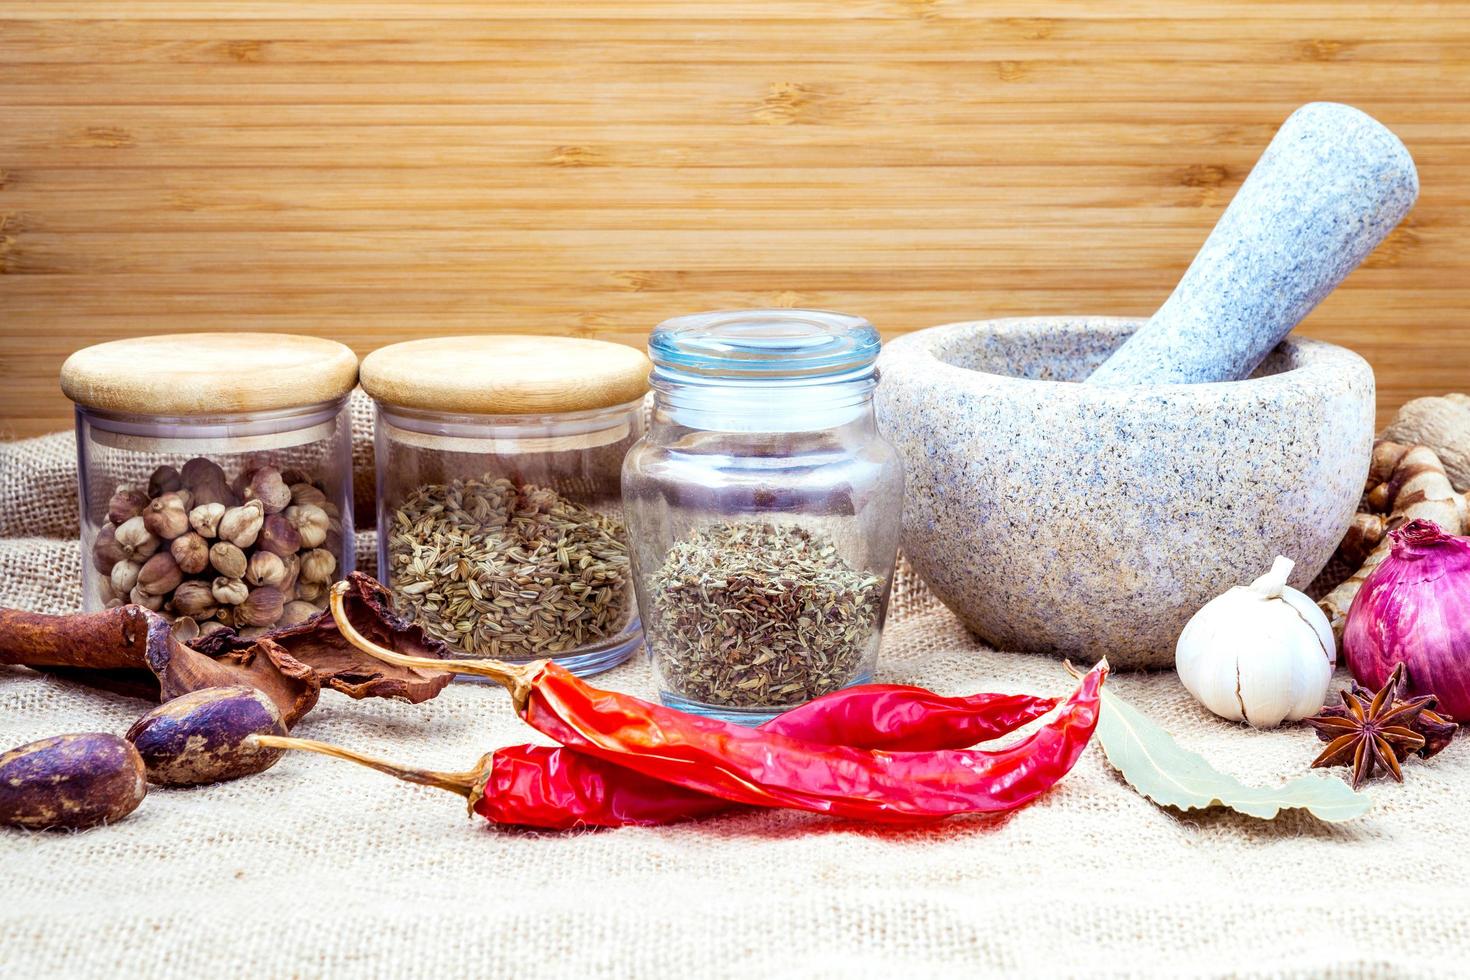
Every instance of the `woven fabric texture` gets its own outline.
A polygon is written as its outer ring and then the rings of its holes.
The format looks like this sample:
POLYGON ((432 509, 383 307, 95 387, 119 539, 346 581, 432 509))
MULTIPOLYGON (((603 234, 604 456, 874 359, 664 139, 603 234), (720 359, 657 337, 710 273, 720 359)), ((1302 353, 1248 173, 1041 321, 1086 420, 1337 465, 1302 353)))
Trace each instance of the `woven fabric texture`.
MULTIPOLYGON (((788 812, 745 812, 675 827, 552 835, 488 829, 452 796, 333 760, 293 754, 261 776, 212 787, 154 792, 121 824, 74 835, 0 830, 0 977, 127 976, 657 977, 1095 975, 1380 976, 1458 974, 1470 944, 1470 835, 1461 813, 1470 793, 1470 747, 1457 743, 1429 764, 1406 764, 1406 784, 1372 783, 1373 810, 1350 825, 1326 825, 1296 811, 1266 823, 1222 811, 1183 813, 1160 809, 1136 794, 1108 766, 1095 745, 1057 789, 1010 817, 953 820, 920 829, 874 827, 788 812)), ((0 447, 0 605, 61 612, 78 605, 71 437, 55 436, 0 447)), ((423 705, 353 701, 329 691, 296 733, 436 769, 468 768, 484 750, 529 739, 500 689, 466 682, 423 705)), ((946 693, 1017 690, 1062 695, 1071 683, 1056 659, 986 649, 906 572, 898 583, 879 679, 921 684, 946 693)), ((1308 730, 1256 732, 1213 719, 1190 699, 1170 672, 1116 676, 1114 689, 1223 769, 1257 782, 1303 774, 1320 745, 1308 730)), ((0 667, 0 748, 67 731, 123 731, 146 706, 16 668, 0 667)), ((601 685, 652 697, 654 680, 641 658, 600 677, 601 685)), ((359 539, 362 567, 371 569, 372 535, 359 539)))

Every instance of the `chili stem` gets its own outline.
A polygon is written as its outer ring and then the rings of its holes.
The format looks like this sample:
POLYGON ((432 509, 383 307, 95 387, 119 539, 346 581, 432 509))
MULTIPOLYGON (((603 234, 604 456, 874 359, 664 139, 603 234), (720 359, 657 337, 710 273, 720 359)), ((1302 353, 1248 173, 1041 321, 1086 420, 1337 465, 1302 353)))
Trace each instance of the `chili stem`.
MULTIPOLYGON (((1079 681, 1085 677, 1087 672, 1082 670, 1077 667, 1069 660, 1063 660, 1064 669, 1075 679, 1079 681)), ((1112 671, 1105 657, 1092 669, 1097 669, 1099 666, 1106 671, 1112 671)))
POLYGON ((247 735, 247 743, 266 748, 307 751, 357 763, 406 781, 450 791, 471 800, 478 798, 484 779, 481 771, 446 772, 408 768, 321 741, 270 735, 247 735))
POLYGON ((499 683, 510 692, 518 712, 524 709, 533 683, 546 661, 540 660, 521 665, 488 659, 465 660, 424 658, 403 655, 381 646, 361 634, 347 616, 345 604, 350 590, 349 582, 335 583, 329 594, 330 611, 338 629, 347 641, 368 656, 392 665, 408 668, 470 674, 489 678, 499 683))

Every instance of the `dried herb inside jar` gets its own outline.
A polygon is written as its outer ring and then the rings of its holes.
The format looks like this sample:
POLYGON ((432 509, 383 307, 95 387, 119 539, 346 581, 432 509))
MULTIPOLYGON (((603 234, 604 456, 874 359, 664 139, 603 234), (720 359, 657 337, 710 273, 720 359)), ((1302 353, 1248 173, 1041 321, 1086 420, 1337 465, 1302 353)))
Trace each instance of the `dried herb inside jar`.
POLYGON ((698 528, 674 545, 650 580, 651 622, 647 624, 654 655, 665 683, 678 695, 707 704, 732 707, 791 706, 836 690, 855 680, 876 632, 882 592, 880 578, 851 568, 829 538, 794 525, 726 522, 698 528))
POLYGON ((580 505, 547 488, 499 479, 492 481, 466 480, 420 487, 396 511, 388 545, 392 587, 407 615, 422 624, 428 633, 468 654, 503 659, 523 659, 564 653, 618 634, 630 618, 627 591, 629 561, 623 524, 615 518, 580 505))

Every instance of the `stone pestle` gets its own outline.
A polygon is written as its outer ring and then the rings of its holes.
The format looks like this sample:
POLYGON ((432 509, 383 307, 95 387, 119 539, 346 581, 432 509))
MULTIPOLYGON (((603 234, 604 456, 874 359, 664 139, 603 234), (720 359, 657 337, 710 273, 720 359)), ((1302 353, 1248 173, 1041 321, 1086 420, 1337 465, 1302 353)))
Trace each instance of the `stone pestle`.
POLYGON ((1096 385, 1221 382, 1242 379, 1386 237, 1413 205, 1418 193, 1418 177, 1410 153, 1393 133, 1362 111, 1342 104, 1319 102, 1301 106, 1283 123, 1166 302, 1144 325, 1085 380, 1096 385))

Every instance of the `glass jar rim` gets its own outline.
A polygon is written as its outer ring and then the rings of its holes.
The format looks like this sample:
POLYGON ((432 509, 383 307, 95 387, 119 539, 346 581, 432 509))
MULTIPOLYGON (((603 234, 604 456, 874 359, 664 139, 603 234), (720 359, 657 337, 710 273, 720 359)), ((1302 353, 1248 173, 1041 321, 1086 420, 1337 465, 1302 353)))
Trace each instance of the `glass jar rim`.
POLYGON ((649 352, 657 374, 691 375, 702 378, 740 380, 849 379, 872 368, 882 345, 877 331, 869 321, 859 316, 832 311, 803 309, 752 309, 704 312, 676 317, 659 324, 650 335, 649 352))
POLYGON ((256 428, 273 431, 286 431, 294 427, 307 427, 335 417, 348 404, 349 394, 291 407, 247 410, 226 410, 186 414, 174 412, 145 413, 104 409, 78 403, 74 405, 76 415, 85 419, 92 425, 109 431, 132 432, 168 427, 206 431, 223 428, 235 431, 247 431, 256 428))
POLYGON ((616 425, 630 415, 644 412, 646 396, 640 396, 632 400, 600 407, 573 411, 544 411, 529 413, 509 413, 454 411, 400 405, 374 400, 375 410, 397 427, 428 433, 449 429, 506 428, 549 426, 582 426, 592 428, 616 425))
POLYGON ((344 426, 350 397, 346 395, 297 408, 268 410, 217 412, 209 415, 143 414, 102 410, 79 404, 74 406, 79 436, 84 427, 94 441, 118 449, 135 452, 206 454, 264 451, 331 439, 339 426, 344 426))

